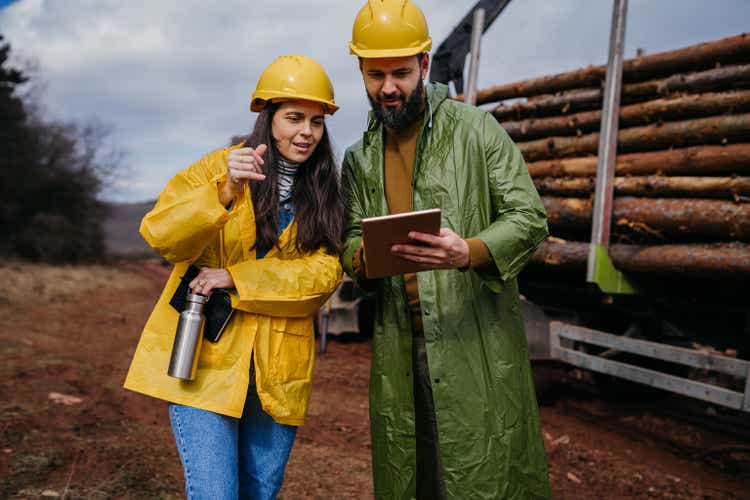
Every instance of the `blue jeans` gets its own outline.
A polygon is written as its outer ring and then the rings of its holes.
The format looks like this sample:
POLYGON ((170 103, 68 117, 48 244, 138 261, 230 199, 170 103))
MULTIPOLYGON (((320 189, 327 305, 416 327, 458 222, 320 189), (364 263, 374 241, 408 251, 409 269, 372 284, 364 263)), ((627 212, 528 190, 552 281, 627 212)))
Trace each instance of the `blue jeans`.
POLYGON ((186 494, 188 499, 202 500, 247 499, 274 499, 281 487, 286 466, 296 434, 297 427, 277 423, 263 411, 254 386, 250 386, 242 417, 238 419, 195 408, 173 404, 169 406, 170 419, 178 450, 184 469, 186 494))

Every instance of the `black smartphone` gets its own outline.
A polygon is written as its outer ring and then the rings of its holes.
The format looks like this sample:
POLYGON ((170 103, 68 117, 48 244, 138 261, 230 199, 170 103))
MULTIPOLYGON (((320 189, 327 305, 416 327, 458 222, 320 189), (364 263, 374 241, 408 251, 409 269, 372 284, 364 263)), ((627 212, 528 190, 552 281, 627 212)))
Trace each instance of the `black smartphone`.
POLYGON ((211 342, 218 342, 222 335, 233 314, 234 310, 231 303, 230 291, 226 289, 214 289, 211 293, 208 301, 204 309, 206 318, 203 332, 204 338, 211 342))

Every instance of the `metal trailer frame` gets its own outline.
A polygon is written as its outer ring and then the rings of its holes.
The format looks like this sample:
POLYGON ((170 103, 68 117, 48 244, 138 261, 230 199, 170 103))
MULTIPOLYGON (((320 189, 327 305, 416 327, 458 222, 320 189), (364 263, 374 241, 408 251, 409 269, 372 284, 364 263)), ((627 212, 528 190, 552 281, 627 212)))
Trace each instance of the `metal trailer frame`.
POLYGON ((750 362, 715 354, 648 341, 616 335, 552 320, 550 328, 551 356, 575 366, 636 382, 734 409, 750 412, 750 362), (577 343, 597 346, 699 369, 721 373, 745 380, 744 392, 735 391, 714 385, 684 378, 586 353, 574 348, 577 343))
MULTIPOLYGON (((745 412, 750 412, 750 361, 613 334, 556 321, 552 321, 540 327, 539 317, 547 318, 544 313, 538 310, 530 329, 535 330, 534 340, 544 343, 548 340, 549 352, 541 352, 543 358, 560 360, 577 367, 625 379, 745 412), (577 349, 583 344, 607 348, 609 354, 622 352, 732 376, 745 381, 743 393, 722 387, 681 377, 610 359, 605 356, 590 354, 577 349)), ((602 292, 612 294, 635 294, 637 289, 624 274, 615 268, 608 254, 619 119, 619 109, 627 7, 627 0, 613 0, 613 12, 598 153, 594 211, 586 280, 596 285, 602 292)), ((453 79, 458 89, 462 87, 462 76, 456 68, 457 61, 466 55, 468 19, 474 19, 471 41, 471 62, 468 87, 466 91, 467 102, 473 104, 473 98, 476 94, 476 76, 479 57, 479 37, 510 2, 503 0, 484 0, 477 3, 440 47, 438 52, 444 61, 452 60, 453 65, 448 69, 447 63, 436 58, 446 68, 433 68, 432 77, 443 75, 443 79, 453 79), (454 46, 458 49, 459 54, 444 53, 454 46), (488 10, 487 22, 484 21, 484 9, 488 10)), ((534 306, 530 304, 525 310, 534 311, 534 306)))

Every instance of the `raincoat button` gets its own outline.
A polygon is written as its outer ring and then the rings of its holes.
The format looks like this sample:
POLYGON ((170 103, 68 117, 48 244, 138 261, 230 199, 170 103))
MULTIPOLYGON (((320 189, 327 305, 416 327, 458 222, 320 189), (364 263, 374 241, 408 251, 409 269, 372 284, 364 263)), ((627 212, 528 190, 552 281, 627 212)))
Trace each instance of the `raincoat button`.
POLYGON ((424 311, 426 316, 429 316, 430 314, 430 310, 427 308, 425 308, 424 311))
POLYGON ((440 377, 436 378, 435 377, 434 382, 437 384, 441 383, 440 382, 440 378, 438 378, 440 377))

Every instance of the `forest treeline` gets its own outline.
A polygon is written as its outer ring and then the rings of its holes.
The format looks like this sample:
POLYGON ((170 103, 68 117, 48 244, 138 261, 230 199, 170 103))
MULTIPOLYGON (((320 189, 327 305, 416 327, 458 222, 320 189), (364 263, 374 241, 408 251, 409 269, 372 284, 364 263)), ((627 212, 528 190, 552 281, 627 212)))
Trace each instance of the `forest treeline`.
POLYGON ((103 125, 94 122, 82 125, 45 118, 34 100, 33 93, 27 92, 36 77, 12 64, 10 43, 0 33, 0 223, 4 236, 0 241, 0 256, 55 263, 76 263, 100 260, 104 255, 103 227, 106 207, 98 198, 104 181, 116 171, 121 159, 119 153, 106 147, 108 131, 103 125))

